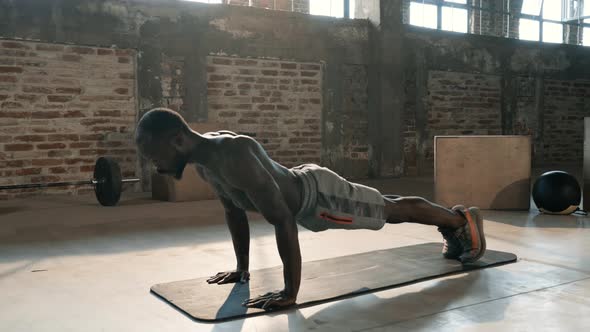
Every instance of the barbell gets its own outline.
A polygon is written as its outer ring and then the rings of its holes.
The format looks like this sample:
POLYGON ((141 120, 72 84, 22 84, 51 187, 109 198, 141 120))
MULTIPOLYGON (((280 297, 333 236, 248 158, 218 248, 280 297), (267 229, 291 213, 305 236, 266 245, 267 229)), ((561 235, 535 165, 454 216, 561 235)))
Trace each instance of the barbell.
POLYGON ((44 183, 34 183, 26 184, 6 185, 0 186, 0 190, 26 189, 29 188, 44 188, 51 187, 70 186, 93 185, 96 197, 100 204, 104 206, 113 206, 117 204, 121 195, 123 183, 135 183, 141 180, 137 178, 122 179, 120 168, 116 161, 107 157, 101 157, 96 160, 94 171, 94 178, 90 180, 44 183))

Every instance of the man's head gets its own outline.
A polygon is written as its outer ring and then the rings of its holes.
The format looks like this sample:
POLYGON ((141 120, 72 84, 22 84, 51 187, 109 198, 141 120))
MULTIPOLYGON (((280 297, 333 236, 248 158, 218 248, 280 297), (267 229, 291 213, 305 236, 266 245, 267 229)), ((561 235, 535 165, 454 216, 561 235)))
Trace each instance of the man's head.
POLYGON ((158 173, 172 175, 179 180, 186 165, 191 159, 191 151, 193 147, 193 143, 191 139, 193 133, 183 118, 177 113, 171 110, 162 108, 155 108, 143 115, 138 124, 135 137, 135 141, 140 153, 146 158, 152 161, 156 166, 158 173))

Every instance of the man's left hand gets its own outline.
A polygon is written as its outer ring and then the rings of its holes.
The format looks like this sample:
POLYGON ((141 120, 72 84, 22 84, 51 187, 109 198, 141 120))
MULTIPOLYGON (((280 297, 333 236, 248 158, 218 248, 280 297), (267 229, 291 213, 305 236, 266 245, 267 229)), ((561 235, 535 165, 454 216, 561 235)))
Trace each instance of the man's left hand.
POLYGON ((237 271, 220 272, 206 280, 208 284, 217 284, 238 283, 236 282, 242 283, 246 283, 249 279, 250 275, 248 271, 242 270, 235 270, 237 271))
POLYGON ((271 310, 275 308, 289 306, 295 304, 296 300, 295 296, 290 296, 286 295, 285 291, 280 291, 270 292, 252 299, 250 299, 244 302, 243 305, 244 306, 252 308, 258 308, 266 310, 271 310))

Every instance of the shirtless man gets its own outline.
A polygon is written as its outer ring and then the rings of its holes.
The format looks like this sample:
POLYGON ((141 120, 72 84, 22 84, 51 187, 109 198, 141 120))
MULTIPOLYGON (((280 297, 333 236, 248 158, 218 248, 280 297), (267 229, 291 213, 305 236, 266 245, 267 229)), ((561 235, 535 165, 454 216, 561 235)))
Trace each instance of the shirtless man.
POLYGON ((301 280, 301 258, 297 224, 315 232, 331 229, 366 229, 379 230, 387 223, 396 224, 406 222, 437 226, 443 237, 442 255, 446 258, 468 263, 478 260, 485 252, 485 240, 483 232, 483 220, 477 208, 466 208, 460 205, 447 209, 419 197, 403 197, 391 195, 381 195, 376 189, 349 182, 328 169, 310 163, 289 169, 272 160, 259 143, 250 137, 227 131, 220 131, 201 134, 192 130, 178 113, 167 109, 157 108, 146 113, 138 123, 135 140, 141 154, 153 162, 159 173, 171 175, 180 180, 186 164, 195 164, 199 173, 215 190, 225 209, 225 218, 230 231, 238 266, 233 271, 221 272, 210 278, 207 282, 221 284, 249 281, 249 229, 246 211, 257 211, 274 227, 278 249, 283 265, 284 289, 262 295, 244 302, 244 306, 268 309, 292 305, 296 302, 301 280))

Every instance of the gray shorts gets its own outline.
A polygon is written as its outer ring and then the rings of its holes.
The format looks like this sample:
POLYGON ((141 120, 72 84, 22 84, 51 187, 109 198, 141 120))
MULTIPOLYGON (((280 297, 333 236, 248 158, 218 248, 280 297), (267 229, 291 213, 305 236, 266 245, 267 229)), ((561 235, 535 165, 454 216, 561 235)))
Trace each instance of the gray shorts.
POLYGON ((305 164, 291 169, 301 180, 303 184, 303 198, 302 207, 295 217, 297 223, 305 228, 315 232, 323 231, 329 229, 364 229, 379 230, 385 225, 384 210, 385 203, 381 194, 378 190, 359 184, 349 182, 332 171, 326 168, 313 164, 305 164))

